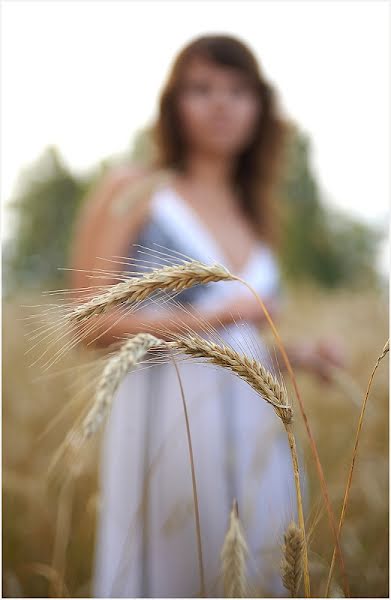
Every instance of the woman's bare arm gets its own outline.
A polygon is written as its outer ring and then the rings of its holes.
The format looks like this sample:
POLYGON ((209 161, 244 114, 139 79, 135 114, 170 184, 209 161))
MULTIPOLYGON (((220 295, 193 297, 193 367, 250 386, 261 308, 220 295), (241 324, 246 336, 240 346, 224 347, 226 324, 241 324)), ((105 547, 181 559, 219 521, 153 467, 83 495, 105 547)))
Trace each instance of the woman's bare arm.
MULTIPOLYGON (((89 194, 85 201, 77 220, 72 247, 71 258, 71 285, 74 290, 86 287, 91 287, 93 284, 85 271, 103 268, 115 271, 119 269, 111 264, 105 264, 96 257, 103 256, 106 248, 109 252, 113 246, 113 240, 118 239, 122 248, 123 242, 122 238, 126 235, 126 228, 123 220, 116 218, 112 213, 113 201, 121 190, 126 186, 137 180, 142 174, 142 170, 123 167, 114 169, 106 174, 96 185, 89 194)), ((106 285, 116 281, 108 279, 95 285, 106 285)), ((137 226, 137 219, 132 216, 132 220, 137 226)), ((133 224, 129 223, 130 229, 133 224)))

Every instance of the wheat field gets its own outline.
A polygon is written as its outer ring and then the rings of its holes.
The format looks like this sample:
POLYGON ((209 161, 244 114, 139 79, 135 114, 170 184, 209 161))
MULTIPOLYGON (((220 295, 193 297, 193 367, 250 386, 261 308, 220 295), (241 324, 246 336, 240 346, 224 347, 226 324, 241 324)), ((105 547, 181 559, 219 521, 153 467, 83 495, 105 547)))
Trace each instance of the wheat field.
MULTIPOLYGON (((91 574, 95 521, 99 505, 97 486, 97 461, 101 432, 97 432, 83 451, 83 460, 78 477, 73 486, 61 487, 67 472, 47 480, 47 470, 62 441, 90 404, 96 378, 99 353, 76 348, 64 354, 54 367, 44 371, 32 363, 48 348, 46 340, 39 340, 35 348, 26 336, 32 310, 24 306, 44 303, 41 296, 23 295, 3 304, 3 595, 7 597, 48 596, 90 596, 91 574)), ((346 375, 339 375, 332 384, 326 385, 307 373, 296 372, 297 378, 325 474, 335 515, 339 518, 361 404, 372 368, 388 337, 387 298, 372 290, 328 292, 304 286, 290 289, 283 317, 276 325, 284 342, 337 336, 343 340, 349 361, 346 375)), ((368 401, 341 542, 351 594, 356 597, 388 597, 388 356, 378 367, 368 401)), ((323 596, 333 549, 333 542, 314 464, 299 413, 295 418, 296 434, 304 447, 310 482, 312 509, 306 525, 312 596, 323 596)), ((339 573, 336 565, 336 583, 331 591, 334 597, 340 593, 339 573)), ((272 349, 275 343, 270 331, 266 335, 272 349)), ((288 378, 285 379, 289 395, 293 396, 288 378)))

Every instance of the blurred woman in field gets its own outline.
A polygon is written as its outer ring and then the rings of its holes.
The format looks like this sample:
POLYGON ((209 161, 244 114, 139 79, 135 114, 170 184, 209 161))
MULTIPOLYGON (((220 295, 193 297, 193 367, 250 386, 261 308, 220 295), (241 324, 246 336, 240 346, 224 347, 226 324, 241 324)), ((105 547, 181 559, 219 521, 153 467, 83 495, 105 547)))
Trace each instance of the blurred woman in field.
MULTIPOLYGON (((134 258, 127 269, 145 271, 149 259, 153 267, 179 261, 184 255, 206 262, 217 261, 250 283, 260 293, 274 319, 279 315, 280 274, 275 256, 278 240, 277 200, 275 193, 289 127, 277 114, 275 91, 262 75, 253 54, 243 43, 227 35, 199 37, 179 52, 160 98, 158 117, 153 130, 156 154, 149 168, 128 165, 111 169, 93 190, 80 216, 73 248, 74 289, 91 286, 86 270, 103 269, 98 285, 116 283, 117 272, 126 268, 126 260, 119 264, 114 257, 134 258), (153 250, 149 255, 136 252, 142 246, 153 250)), ((102 597, 195 597, 201 593, 195 530, 192 485, 184 417, 177 377, 173 364, 169 361, 128 374, 118 390, 106 430, 102 453, 101 500, 96 544, 94 595, 102 597)), ((190 361, 179 365, 188 409, 195 462, 207 596, 221 595, 220 555, 232 502, 236 498, 250 552, 248 579, 254 591, 284 596, 279 570, 282 535, 290 520, 296 517, 296 502, 289 449, 283 428, 275 412, 245 383, 224 370, 190 361)), ((175 298, 188 310, 151 302, 132 314, 114 310, 101 319, 88 339, 105 346, 127 335, 147 330, 158 335, 188 326, 204 335, 202 321, 211 324, 228 344, 261 360, 269 370, 273 368, 260 333, 267 323, 252 295, 241 284, 220 282, 183 291, 175 298)), ((325 377, 316 348, 302 346, 291 353, 293 363, 307 366, 325 377)))

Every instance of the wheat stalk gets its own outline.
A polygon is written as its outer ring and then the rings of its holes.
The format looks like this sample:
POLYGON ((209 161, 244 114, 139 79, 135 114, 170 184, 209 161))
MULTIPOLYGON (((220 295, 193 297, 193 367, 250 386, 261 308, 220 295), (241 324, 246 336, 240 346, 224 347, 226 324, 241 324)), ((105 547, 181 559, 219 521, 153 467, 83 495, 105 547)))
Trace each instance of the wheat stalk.
MULTIPOLYGON (((381 361, 389 352, 389 339, 388 339, 376 361, 370 376, 367 386, 366 392, 363 400, 357 427, 353 452, 346 485, 337 534, 337 541, 339 538, 343 524, 351 486, 355 462, 358 450, 358 446, 363 423, 364 416, 371 387, 377 369, 381 361)), ((333 573, 335 563, 336 551, 336 547, 334 547, 333 553, 326 585, 325 597, 328 597, 333 573)))
POLYGON ((174 348, 194 358, 203 358, 214 364, 228 369, 245 381, 270 404, 272 405, 276 412, 283 422, 289 424, 292 420, 292 409, 288 401, 286 390, 270 372, 258 361, 238 352, 226 345, 217 343, 207 340, 196 334, 186 336, 175 336, 173 341, 166 342, 166 346, 174 348))
POLYGON ((230 521, 228 530, 225 537, 221 553, 222 571, 225 598, 241 598, 245 597, 246 589, 246 557, 248 553, 248 548, 242 530, 238 513, 238 506, 236 500, 234 500, 232 509, 230 515, 230 521))
POLYGON ((198 494, 197 489, 194 459, 191 437, 190 426, 186 401, 181 376, 180 378, 179 368, 173 355, 172 360, 175 368, 180 388, 186 427, 186 432, 188 444, 192 480, 193 498, 195 513, 195 520, 197 543, 197 547, 201 587, 200 596, 202 597, 206 597, 205 579, 204 570, 202 551, 201 530, 199 512, 198 494))
POLYGON ((288 527, 284 537, 283 555, 284 557, 282 564, 282 578, 284 586, 290 593, 292 597, 297 597, 299 586, 303 570, 303 557, 304 541, 301 529, 293 522, 291 522, 288 527))
POLYGON ((98 295, 88 301, 73 308, 68 315, 70 322, 80 323, 95 315, 101 314, 114 306, 124 303, 140 303, 158 290, 178 292, 194 286, 194 285, 233 279, 233 277, 225 267, 216 263, 208 265, 195 261, 184 261, 183 264, 166 266, 152 271, 145 275, 138 277, 131 277, 127 280, 111 286, 107 292, 98 295))

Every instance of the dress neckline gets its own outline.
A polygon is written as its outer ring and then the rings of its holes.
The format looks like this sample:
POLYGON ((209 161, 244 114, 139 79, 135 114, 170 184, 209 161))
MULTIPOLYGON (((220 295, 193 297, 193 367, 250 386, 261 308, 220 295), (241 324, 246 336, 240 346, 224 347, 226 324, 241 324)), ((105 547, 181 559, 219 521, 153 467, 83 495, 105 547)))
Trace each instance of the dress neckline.
POLYGON ((170 197, 177 205, 176 210, 181 210, 181 216, 185 218, 187 222, 192 227, 189 227, 189 233, 196 234, 202 241, 205 246, 205 253, 215 261, 219 262, 233 273, 244 278, 250 276, 253 272, 254 268, 259 268, 259 258, 264 249, 264 244, 259 241, 250 253, 245 264, 239 269, 234 269, 230 263, 223 250, 196 212, 184 199, 171 184, 166 183, 163 188, 170 193, 170 197))

